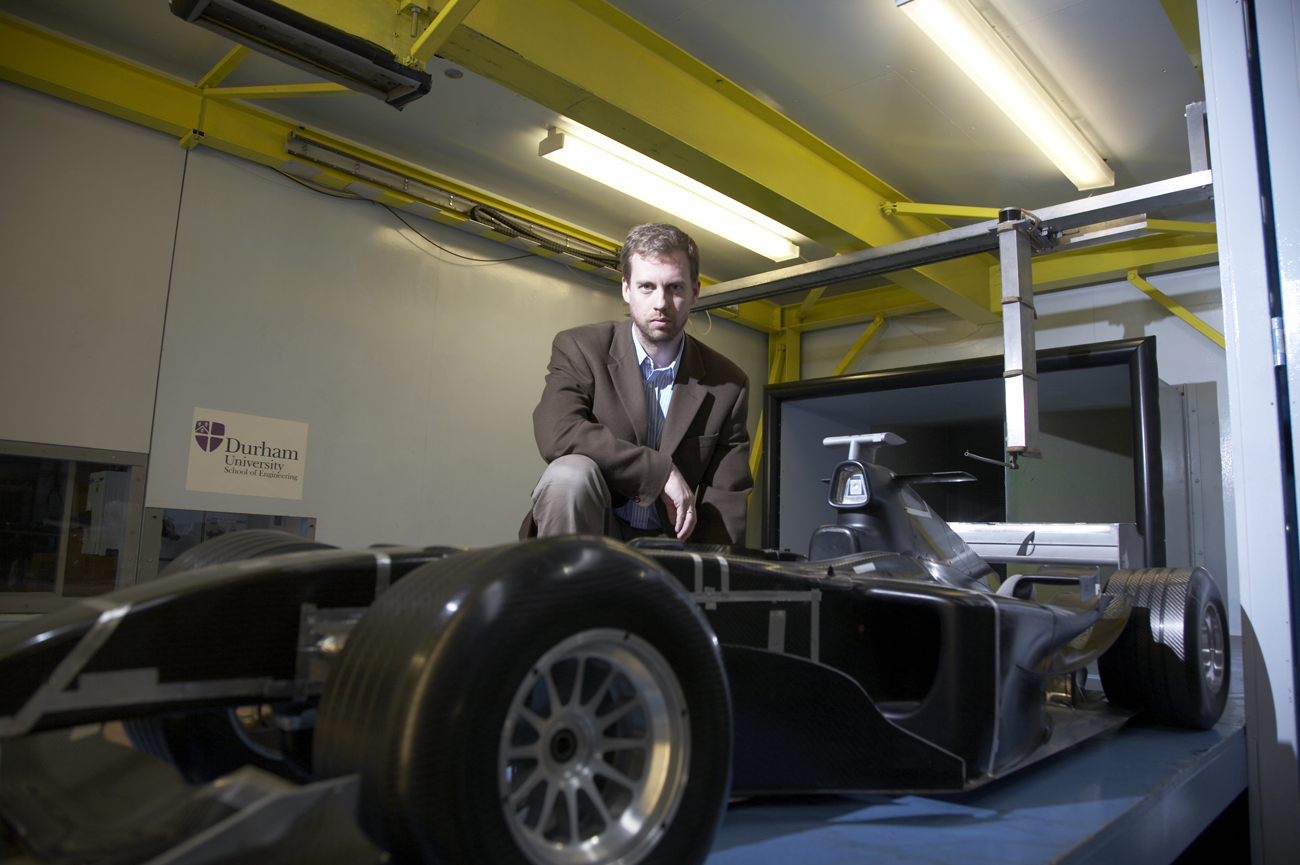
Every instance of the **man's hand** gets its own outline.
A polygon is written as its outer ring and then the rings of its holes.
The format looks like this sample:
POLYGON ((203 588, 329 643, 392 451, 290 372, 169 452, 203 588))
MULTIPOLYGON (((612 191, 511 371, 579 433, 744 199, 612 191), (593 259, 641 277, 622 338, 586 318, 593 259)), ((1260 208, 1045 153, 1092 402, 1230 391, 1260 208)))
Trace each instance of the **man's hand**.
POLYGON ((669 519, 673 522, 676 536, 679 540, 686 541, 696 527, 695 495, 678 469, 674 464, 660 497, 665 503, 669 519))

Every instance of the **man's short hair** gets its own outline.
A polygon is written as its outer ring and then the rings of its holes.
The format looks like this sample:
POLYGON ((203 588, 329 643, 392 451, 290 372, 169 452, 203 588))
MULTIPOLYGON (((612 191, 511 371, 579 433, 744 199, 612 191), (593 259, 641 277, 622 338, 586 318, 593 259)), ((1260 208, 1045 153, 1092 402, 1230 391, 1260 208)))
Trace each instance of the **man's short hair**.
POLYGON ((673 225, 661 223, 648 223, 633 227, 628 234, 620 254, 620 267, 625 280, 630 276, 632 255, 639 254, 644 258, 657 260, 669 257, 677 252, 684 252, 688 259, 692 286, 699 280, 699 253, 697 245, 690 236, 673 225))

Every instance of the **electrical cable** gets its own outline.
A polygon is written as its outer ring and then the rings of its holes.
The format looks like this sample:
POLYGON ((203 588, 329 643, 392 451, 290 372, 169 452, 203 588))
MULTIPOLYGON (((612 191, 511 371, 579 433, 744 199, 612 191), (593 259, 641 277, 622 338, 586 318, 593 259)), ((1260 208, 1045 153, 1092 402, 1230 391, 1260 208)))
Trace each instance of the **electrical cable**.
MULTIPOLYGON (((476 258, 458 253, 432 240, 411 223, 404 218, 400 212, 388 205, 378 205, 393 215, 404 225, 416 233, 421 239, 445 253, 449 255, 469 261, 488 264, 509 262, 534 257, 531 253, 518 256, 499 259, 476 258)), ((311 191, 333 198, 360 201, 377 204, 370 199, 351 193, 342 192, 304 179, 277 169, 272 169, 311 191)))
POLYGON ((296 182, 312 191, 324 194, 330 197, 357 200, 368 200, 361 196, 328 187, 296 176, 287 172, 274 168, 277 173, 296 182))
POLYGON ((571 238, 561 234, 564 244, 546 235, 550 232, 527 221, 519 219, 487 205, 476 204, 469 211, 470 217, 491 227, 497 231, 512 237, 521 237, 533 241, 539 246, 556 253, 564 253, 576 256, 594 265, 608 267, 617 270, 619 260, 617 252, 612 253, 590 244, 579 241, 585 249, 575 247, 571 238))
POLYGON ((465 260, 483 263, 502 263, 536 257, 531 252, 518 256, 500 259, 477 258, 460 254, 441 245, 429 238, 415 226, 406 220, 400 212, 388 205, 380 205, 429 244, 448 254, 465 260))
MULTIPOLYGON (((711 332, 713 325, 709 310, 701 310, 706 316, 708 323, 708 329, 702 333, 698 333, 698 328, 696 336, 706 336, 711 332)), ((694 327, 694 321, 688 316, 688 323, 694 327)))
POLYGON ((918 339, 930 345, 939 346, 946 346, 955 345, 975 337, 981 330, 994 325, 975 325, 975 329, 953 341, 936 341, 928 339, 908 326, 905 320, 908 316, 904 315, 900 316, 894 316, 890 319, 896 322, 918 339))
MULTIPOLYGON (((573 240, 560 233, 554 233, 565 240, 562 244, 542 233, 547 230, 528 222, 512 217, 495 208, 476 203, 470 210, 470 217, 509 237, 523 237, 550 251, 573 255, 590 264, 607 267, 616 270, 620 268, 619 250, 610 252, 582 241, 573 240), (582 245, 575 248, 574 243, 582 245)), ((534 253, 498 259, 468 256, 454 251, 432 240, 394 208, 388 205, 380 205, 432 246, 451 256, 476 263, 492 264, 516 261, 536 257, 534 253)), ((274 168, 276 172, 309 190, 333 198, 374 202, 366 197, 334 189, 274 168)))

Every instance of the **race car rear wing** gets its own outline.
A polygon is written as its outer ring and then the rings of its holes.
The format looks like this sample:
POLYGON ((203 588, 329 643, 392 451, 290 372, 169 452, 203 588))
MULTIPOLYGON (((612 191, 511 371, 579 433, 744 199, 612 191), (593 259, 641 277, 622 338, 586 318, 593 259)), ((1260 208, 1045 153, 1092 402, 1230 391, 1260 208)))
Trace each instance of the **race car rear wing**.
POLYGON ((1143 539, 1134 523, 1023 523, 953 522, 948 525, 986 562, 1011 564, 1096 565, 1131 569, 1146 567, 1143 539))

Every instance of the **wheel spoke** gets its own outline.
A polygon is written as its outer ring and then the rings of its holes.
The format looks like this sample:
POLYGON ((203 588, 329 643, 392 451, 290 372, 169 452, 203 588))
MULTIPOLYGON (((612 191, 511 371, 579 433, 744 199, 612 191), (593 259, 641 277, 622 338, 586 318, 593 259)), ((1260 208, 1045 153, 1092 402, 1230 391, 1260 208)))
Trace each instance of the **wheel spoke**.
POLYGON ((535 828, 536 834, 544 838, 554 811, 555 804, 558 798, 560 792, 558 786, 554 784, 550 784, 545 794, 541 814, 535 828))
POLYGON ((544 780, 544 775, 539 764, 530 774, 519 788, 509 795, 507 802, 512 808, 516 808, 521 801, 529 796, 535 787, 544 780))
POLYGON ((540 736, 546 722, 528 707, 521 704, 518 708, 518 713, 534 730, 540 736))
POLYGON ((583 685, 584 673, 586 665, 586 657, 579 657, 577 660, 577 670, 574 683, 570 692, 570 696, 566 706, 581 706, 581 693, 583 685))
POLYGON ((540 762, 542 755, 541 742, 540 738, 538 741, 527 745, 513 746, 507 749, 505 753, 505 759, 508 761, 514 761, 524 759, 530 759, 540 762))
POLYGON ((583 704, 591 709, 594 713, 609 690, 615 678, 615 672, 612 668, 607 670, 600 686, 590 700, 588 700, 583 704))
POLYGON ((579 826, 578 801, 575 789, 566 786, 564 790, 564 794, 566 802, 568 821, 568 840, 570 844, 577 844, 579 840, 579 826))
POLYGON ((586 793, 587 797, 593 804, 597 810, 602 821, 607 828, 614 825, 614 820, 610 813, 602 795, 596 787, 590 778, 582 778, 580 782, 581 789, 586 793))
POLYGON ((602 716, 597 716, 597 721, 602 727, 606 727, 619 721, 635 709, 640 707, 640 701, 635 699, 631 699, 602 716))
POLYGON ((638 787, 638 783, 627 776, 604 761, 600 760, 594 762, 592 770, 593 774, 599 775, 605 777, 628 790, 635 792, 638 787))
POLYGON ((558 689, 552 677, 552 672, 553 668, 548 668, 543 675, 547 691, 549 708, 549 717, 553 717, 560 710, 561 704, 558 689))

